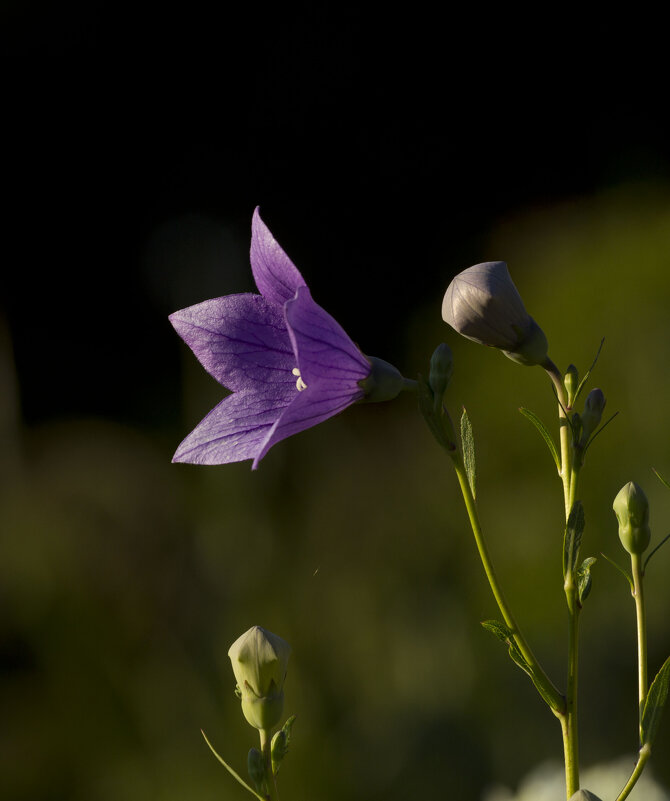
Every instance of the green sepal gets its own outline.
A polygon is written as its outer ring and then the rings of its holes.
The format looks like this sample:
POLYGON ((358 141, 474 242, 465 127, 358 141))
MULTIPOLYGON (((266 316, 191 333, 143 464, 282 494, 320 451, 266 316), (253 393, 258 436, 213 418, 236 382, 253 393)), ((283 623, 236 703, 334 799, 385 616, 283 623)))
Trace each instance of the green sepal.
POLYGON ((603 338, 600 343, 599 347, 593 362, 590 367, 585 374, 579 384, 575 393, 573 404, 577 400, 580 394, 597 362, 602 349, 604 344, 605 339, 603 338))
POLYGON ((641 718, 640 729, 642 746, 646 745, 651 746, 656 735, 664 706, 667 700, 670 681, 670 657, 668 657, 654 679, 647 694, 641 718))
POLYGON ((578 500, 573 505, 567 521, 564 539, 563 560, 563 575, 565 580, 569 576, 574 576, 580 548, 585 522, 583 507, 582 503, 578 500))
POLYGON ((232 767, 227 764, 214 748, 203 731, 201 729, 201 733, 205 741, 213 754, 216 758, 238 782, 242 786, 260 801, 266 801, 265 797, 261 795, 249 786, 232 767))
POLYGON ((596 563, 597 559, 596 557, 588 557, 581 564, 577 571, 577 583, 579 603, 581 606, 590 593, 592 581, 591 576, 591 567, 596 563))
POLYGON ((530 677, 539 693, 548 705, 553 709, 555 708, 555 703, 546 693, 535 677, 532 668, 525 659, 517 645, 513 637, 512 630, 503 622, 496 620, 487 620, 480 622, 482 626, 491 633, 503 643, 508 646, 508 653, 513 662, 525 672, 530 677))
POLYGON ((601 555, 623 575, 629 583, 631 591, 634 593, 634 583, 632 578, 630 574, 615 561, 611 558, 607 556, 604 552, 601 552, 601 555))
POLYGON ((520 407, 518 411, 533 423, 543 438, 548 447, 556 465, 557 471, 561 471, 560 458, 558 452, 552 437, 544 424, 535 413, 524 407, 520 407))
POLYGON ((670 489, 670 482, 663 477, 655 468, 652 468, 652 470, 659 480, 669 489, 670 489))
POLYGON ((278 774, 281 762, 288 752, 292 727, 295 720, 296 716, 292 715, 287 720, 283 726, 273 737, 271 743, 271 754, 272 770, 274 775, 278 774))
POLYGON ((570 797, 569 801, 601 801, 600 797, 597 796, 589 790, 581 789, 570 797))
POLYGON ((264 760, 263 756, 259 750, 255 748, 251 748, 248 753, 247 760, 247 765, 248 773, 258 792, 264 796, 268 794, 268 784, 264 760))
POLYGON ((417 392, 419 409, 427 424, 429 429, 439 444, 448 451, 456 450, 455 437, 449 416, 440 402, 438 410, 435 409, 433 392, 428 382, 423 376, 419 375, 417 392))
POLYGON ((464 466, 473 497, 476 499, 476 464, 474 438, 472 426, 469 417, 464 407, 460 422, 461 436, 461 441, 464 466))

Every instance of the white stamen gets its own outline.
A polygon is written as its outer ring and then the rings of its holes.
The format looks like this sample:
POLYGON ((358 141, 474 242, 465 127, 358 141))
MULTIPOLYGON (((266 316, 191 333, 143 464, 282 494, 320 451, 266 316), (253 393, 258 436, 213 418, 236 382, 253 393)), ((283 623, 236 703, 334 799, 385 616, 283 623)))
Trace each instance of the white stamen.
POLYGON ((301 376, 299 368, 295 367, 292 371, 292 374, 297 377, 296 387, 298 391, 302 391, 308 387, 300 376, 301 376))

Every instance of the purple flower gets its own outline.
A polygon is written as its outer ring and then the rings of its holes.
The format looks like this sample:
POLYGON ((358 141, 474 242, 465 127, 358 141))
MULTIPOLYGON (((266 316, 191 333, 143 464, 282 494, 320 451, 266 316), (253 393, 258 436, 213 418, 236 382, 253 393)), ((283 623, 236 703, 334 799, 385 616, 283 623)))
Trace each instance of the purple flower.
POLYGON ((172 314, 169 319, 176 330, 210 374, 232 392, 208 414, 178 447, 172 461, 213 465, 253 459, 253 470, 276 442, 324 421, 367 395, 362 383, 371 376, 372 364, 360 351, 338 323, 314 301, 301 275, 262 221, 257 208, 253 214, 250 258, 253 275, 260 294, 236 294, 205 301, 172 314))

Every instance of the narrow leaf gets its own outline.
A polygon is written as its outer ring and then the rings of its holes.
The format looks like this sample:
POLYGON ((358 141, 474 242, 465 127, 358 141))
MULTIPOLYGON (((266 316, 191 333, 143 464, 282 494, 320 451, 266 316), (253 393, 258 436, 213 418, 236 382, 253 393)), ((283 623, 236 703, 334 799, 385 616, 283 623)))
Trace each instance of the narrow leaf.
POLYGON ((664 537, 664 538, 649 554, 646 559, 643 566, 643 573, 646 569, 647 565, 651 558, 660 548, 663 545, 670 539, 670 533, 664 537))
POLYGON ((667 700, 670 681, 670 657, 668 657, 651 684, 645 703, 641 721, 641 735, 642 745, 651 745, 656 735, 664 706, 667 700))
POLYGON ((474 439, 472 426, 465 408, 463 408, 463 412, 461 418, 461 437, 464 465, 473 497, 476 498, 476 465, 474 439))
POLYGON ((652 468, 652 470, 660 481, 669 489, 670 489, 670 482, 669 482, 662 476, 660 474, 655 468, 652 468))
POLYGON ((519 412, 533 423, 543 438, 548 447, 556 465, 557 470, 560 472, 560 458, 555 444, 551 435, 544 424, 537 415, 528 409, 520 406, 519 412))
POLYGON ((593 362, 590 367, 585 374, 579 384, 576 392, 574 397, 574 401, 576 401, 580 394, 589 377, 597 362, 603 346, 605 339, 603 338, 600 343, 598 350, 593 362))
POLYGON ((563 568, 563 576, 574 575, 583 533, 585 522, 583 506, 579 500, 574 503, 569 515, 566 527, 564 539, 563 568))
POLYGON ((211 751, 217 759, 239 783, 260 801, 265 801, 265 798, 250 787, 239 775, 232 767, 227 764, 214 748, 203 731, 201 729, 201 733, 211 751))
POLYGON ((629 584, 632 592, 634 592, 634 583, 632 578, 629 573, 616 562, 612 558, 608 557, 605 553, 601 552, 601 556, 604 558, 612 565, 625 577, 629 584))
POLYGON ((592 580, 591 579, 591 568, 597 560, 595 557, 588 557, 581 564, 577 571, 577 577, 578 597, 580 606, 590 593, 592 580))

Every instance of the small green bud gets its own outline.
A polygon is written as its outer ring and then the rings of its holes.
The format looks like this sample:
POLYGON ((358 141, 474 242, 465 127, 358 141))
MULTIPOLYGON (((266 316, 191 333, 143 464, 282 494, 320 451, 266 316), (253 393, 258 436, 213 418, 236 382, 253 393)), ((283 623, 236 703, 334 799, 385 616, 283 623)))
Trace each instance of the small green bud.
POLYGON ((631 481, 620 490, 613 503, 613 508, 619 524, 619 536, 624 549, 631 554, 642 554, 649 544, 651 535, 649 524, 649 506, 648 501, 642 489, 636 483, 631 481))
POLYGON ((271 730, 278 724, 283 712, 283 687, 291 648, 282 638, 255 625, 234 642, 228 652, 237 683, 243 713, 249 724, 260 730, 271 730))
POLYGON ((567 409, 571 410, 576 399, 575 396, 579 383, 578 370, 574 364, 570 364, 568 367, 564 376, 564 385, 568 396, 567 401, 567 409))
POLYGON ((364 402, 381 402, 394 399, 402 390, 404 386, 404 380, 402 375, 393 365, 379 358, 366 356, 371 365, 371 371, 367 378, 360 381, 359 385, 365 392, 364 402))
POLYGON ((453 355, 451 350, 447 344, 441 343, 437 347, 433 353, 430 361, 429 384, 435 397, 441 401, 449 383, 453 373, 453 355))
POLYGON ((580 446, 585 447, 592 434, 594 433, 600 423, 606 402, 603 392, 598 388, 594 388, 586 398, 584 408, 581 416, 582 428, 582 432, 580 440, 580 446))
POLYGON ((248 753, 247 762, 248 773, 258 792, 264 795, 267 789, 267 781, 265 765, 263 757, 260 751, 252 747, 248 753))
POLYGON ((568 801, 601 801, 601 799, 592 792, 587 790, 581 789, 574 794, 568 801))

